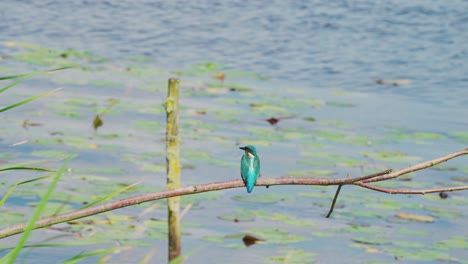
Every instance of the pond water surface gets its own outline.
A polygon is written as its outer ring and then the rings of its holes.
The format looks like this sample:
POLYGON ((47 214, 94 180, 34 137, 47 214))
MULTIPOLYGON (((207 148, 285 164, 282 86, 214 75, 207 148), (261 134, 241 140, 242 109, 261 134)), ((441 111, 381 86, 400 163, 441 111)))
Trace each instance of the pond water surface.
MULTIPOLYGON (((287 1, 139 1, 5 1, 0 4, 0 70, 2 76, 54 68, 74 64, 80 67, 31 78, 1 94, 0 107, 55 88, 63 88, 53 95, 0 114, 0 166, 35 160, 47 167, 59 168, 67 154, 77 154, 53 195, 47 214, 62 213, 73 210, 132 183, 142 182, 116 199, 162 190, 165 186, 165 117, 163 105, 169 77, 181 78, 181 126, 182 186, 239 179, 240 145, 256 145, 262 162, 262 177, 334 177, 358 176, 389 168, 397 169, 448 154, 468 147, 467 115, 468 1, 296 1, 292 3, 287 1), (102 112, 104 125, 96 131, 92 128, 93 117, 102 112), (264 120, 272 117, 289 117, 272 126, 264 120), (226 74, 224 83, 212 76, 222 72, 226 74), (22 120, 42 125, 21 127, 22 120)), ((386 263, 399 260, 405 263, 468 263, 467 195, 465 191, 449 193, 446 200, 438 195, 388 195, 345 185, 332 218, 325 219, 336 187, 278 186, 267 188, 257 186, 250 195, 242 188, 183 197, 183 207, 191 206, 183 219, 183 252, 188 258, 186 263, 386 263), (266 241, 246 248, 241 239, 247 233, 266 241), (423 217, 404 219, 404 213, 423 217)), ((166 261, 166 215, 165 200, 119 210, 33 232, 28 244, 38 246, 24 249, 20 258, 21 263, 60 263, 79 254, 120 247, 120 251, 86 258, 81 263, 94 263, 109 255, 108 263, 134 263, 148 257, 150 264, 166 261)), ((402 189, 425 189, 467 185, 468 168, 465 156, 438 167, 414 173, 404 179, 385 182, 378 186, 402 189)), ((1 209, 0 228, 27 221, 49 182, 40 181, 18 187, 1 209)), ((26 172, 5 172, 0 175, 0 194, 5 195, 12 184, 45 174, 26 172)), ((19 240, 19 235, 0 240, 1 257, 19 240)))

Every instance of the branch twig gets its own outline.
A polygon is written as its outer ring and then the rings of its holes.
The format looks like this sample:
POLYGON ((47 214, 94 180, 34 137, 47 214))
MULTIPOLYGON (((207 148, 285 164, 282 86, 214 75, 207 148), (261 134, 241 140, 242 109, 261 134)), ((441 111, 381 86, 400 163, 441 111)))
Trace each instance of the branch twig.
MULTIPOLYGON (((421 163, 396 172, 385 171, 374 174, 354 178, 334 179, 298 178, 281 178, 259 179, 255 185, 260 186, 285 185, 318 185, 322 186, 333 185, 357 185, 361 187, 383 192, 390 193, 422 194, 434 192, 468 190, 468 186, 444 188, 418 191, 404 190, 392 190, 373 186, 365 183, 372 182, 383 181, 397 177, 414 171, 423 169, 446 161, 460 156, 468 154, 468 149, 463 150, 431 161, 421 163)), ((61 223, 117 209, 142 203, 177 196, 187 195, 211 191, 234 188, 245 187, 241 179, 229 181, 205 184, 185 187, 173 190, 168 190, 156 193, 145 194, 91 207, 78 210, 60 215, 43 218, 36 222, 34 229, 50 226, 54 224, 61 223)), ((0 230, 0 239, 6 237, 18 234, 24 231, 26 224, 20 224, 0 230)))

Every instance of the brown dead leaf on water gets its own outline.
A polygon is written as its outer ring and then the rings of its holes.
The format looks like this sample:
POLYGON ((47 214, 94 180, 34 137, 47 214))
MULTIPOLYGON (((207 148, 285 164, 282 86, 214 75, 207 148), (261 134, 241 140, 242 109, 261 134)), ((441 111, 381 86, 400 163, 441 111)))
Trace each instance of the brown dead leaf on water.
POLYGON ((245 245, 246 246, 248 247, 252 245, 257 243, 259 241, 266 241, 263 239, 261 239, 248 234, 246 234, 242 239, 245 245))
POLYGON ((387 85, 400 86, 407 85, 411 84, 411 80, 407 79, 396 79, 392 80, 378 79, 373 79, 371 80, 378 84, 387 85))

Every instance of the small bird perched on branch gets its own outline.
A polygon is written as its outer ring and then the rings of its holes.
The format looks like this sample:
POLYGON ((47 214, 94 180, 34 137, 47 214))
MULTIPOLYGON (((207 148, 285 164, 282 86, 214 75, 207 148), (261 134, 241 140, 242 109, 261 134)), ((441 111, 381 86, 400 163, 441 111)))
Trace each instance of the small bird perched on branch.
POLYGON ((247 193, 251 193, 258 177, 260 173, 260 160, 257 154, 256 148, 252 145, 248 145, 244 147, 240 147, 240 149, 245 151, 245 152, 241 159, 241 176, 244 183, 247 189, 247 193))

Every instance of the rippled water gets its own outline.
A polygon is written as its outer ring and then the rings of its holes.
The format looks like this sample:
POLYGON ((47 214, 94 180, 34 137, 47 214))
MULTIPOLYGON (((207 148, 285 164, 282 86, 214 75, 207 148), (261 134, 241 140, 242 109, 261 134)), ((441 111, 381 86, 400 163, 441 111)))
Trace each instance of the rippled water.
MULTIPOLYGON (((306 136, 316 130, 324 130, 331 126, 323 123, 306 123, 300 118, 312 116, 319 121, 336 120, 353 124, 350 128, 332 128, 341 132, 370 135, 377 140, 384 140, 392 126, 404 128, 411 132, 429 132, 448 137, 440 141, 386 139, 384 146, 426 159, 437 157, 464 148, 465 144, 450 137, 452 132, 466 131, 468 71, 468 1, 462 1, 225 1, 141 1, 1 1, 0 6, 0 41, 29 42, 63 50, 70 48, 89 51, 112 60, 108 64, 117 67, 136 57, 151 58, 153 67, 169 70, 180 70, 201 62, 214 62, 223 64, 226 71, 232 70, 254 72, 271 79, 267 81, 241 80, 254 89, 253 95, 247 96, 230 93, 224 97, 182 98, 183 105, 189 109, 203 109, 209 111, 207 116, 197 117, 203 129, 222 139, 207 147, 206 139, 196 140, 191 125, 186 126, 182 148, 199 149, 204 147, 227 162, 238 161, 240 153, 234 145, 245 139, 261 139, 258 129, 269 129, 258 122, 261 117, 269 118, 268 113, 246 115, 242 121, 228 122, 213 114, 225 107, 233 111, 244 111, 250 104, 270 98, 318 98, 324 101, 345 101, 354 107, 296 108, 299 118, 283 121, 288 124, 278 129, 280 134, 296 127, 306 136), (372 79, 409 79, 411 84, 399 86, 376 84, 372 79), (234 105, 224 104, 221 99, 241 102, 234 105), (350 92, 349 96, 341 97, 336 91, 350 92)), ((217 221, 219 215, 229 214, 236 209, 265 209, 312 221, 317 225, 313 228, 293 227, 290 231, 298 234, 335 231, 352 223, 369 225, 388 235, 401 227, 434 232, 434 243, 443 238, 436 238, 437 234, 447 237, 459 232, 466 236, 467 225, 463 221, 465 205, 451 205, 461 214, 461 218, 440 217, 436 225, 394 223, 389 219, 369 219, 351 214, 353 210, 373 210, 366 207, 371 200, 353 188, 343 200, 345 207, 332 222, 321 218, 328 206, 319 206, 315 200, 298 196, 297 200, 268 205, 242 203, 232 199, 241 189, 224 191, 216 200, 206 200, 200 208, 193 209, 183 221, 201 225, 185 227, 184 250, 190 253, 192 263, 236 263, 242 260, 260 264, 268 257, 289 246, 279 245, 232 250, 227 247, 216 247, 201 239, 207 235, 229 235, 273 224, 263 219, 236 225, 228 221, 217 221), (345 199, 358 200, 356 205, 345 199)), ((101 133, 132 131, 123 140, 131 143, 116 143, 120 150, 80 150, 75 165, 85 167, 97 162, 104 164, 119 164, 135 175, 143 174, 117 154, 137 154, 163 151, 163 144, 158 141, 154 150, 152 136, 131 130, 133 120, 148 119, 163 122, 164 116, 122 108, 128 111, 120 116, 108 115, 101 133)), ((327 152, 362 158, 358 153, 379 147, 338 145, 318 137, 325 147, 318 149, 306 144, 293 132, 288 140, 261 147, 264 176, 284 176, 292 169, 311 168, 297 162, 305 151, 327 152)), ((114 97, 143 106, 158 103, 163 99, 141 91, 128 91, 134 80, 127 81, 124 76, 112 76, 125 85, 119 88, 71 84, 65 87, 58 99, 49 98, 21 108, 27 113, 34 111, 41 105, 52 108, 73 97, 91 93, 98 98, 114 97)), ((318 260, 340 263, 344 257, 351 263, 363 263, 359 257, 363 250, 346 246, 354 236, 347 233, 343 239, 315 237, 291 246, 319 253, 318 260), (342 249, 343 258, 336 258, 336 247, 342 249)), ((232 179, 225 166, 211 164, 184 171, 183 185, 232 179)), ((94 114, 87 108, 83 118, 63 125, 60 118, 46 121, 59 130, 66 126, 77 134, 91 134, 88 121, 94 114)), ((5 146, 21 137, 39 137, 50 132, 50 127, 38 128, 0 136, 5 146)), ((280 194, 318 193, 323 189, 284 186, 270 189, 256 188, 255 194, 273 191, 280 194)), ((395 201, 430 205, 436 201, 398 196, 395 201)), ((365 260, 393 261, 393 256, 366 253, 365 260)), ((348 172, 359 174, 361 169, 332 166, 341 176, 348 172)), ((441 184, 439 179, 444 173, 429 171, 429 184, 441 184)), ((157 260, 165 259, 165 242, 158 241, 157 260)), ((25 144, 15 150, 28 154, 40 147, 25 144)), ((66 250, 57 249, 55 259, 72 257, 66 250)), ((29 86, 42 88, 51 86, 46 82, 30 82, 29 86)), ((144 180, 159 187, 162 183, 148 176, 144 180)), ((453 255, 461 260, 467 254, 458 249, 453 255)), ((10 48, 0 45, 0 55, 8 55, 10 48)), ((188 76, 185 88, 192 88, 193 77, 188 76)), ((0 60, 0 67, 18 64, 0 60)), ((130 181, 127 175, 115 175, 116 179, 130 181)), ((32 70, 26 67, 15 68, 15 73, 32 70)), ((49 255, 39 251, 36 257, 48 259, 49 255)), ((462 192, 454 195, 457 200, 467 196, 462 192)), ((382 199, 389 196, 375 194, 372 199, 382 199)), ((394 239, 404 240, 408 237, 396 234, 394 239)), ((3 97, 1 106, 12 99, 3 97)), ((181 121, 193 121, 189 115, 181 121)), ((18 122, 11 117, 5 123, 18 122)), ((333 195, 333 189, 327 189, 328 196, 333 195)), ((411 238, 423 243, 425 238, 411 238)), ((28 203, 12 199, 13 203, 28 203)), ((228 166, 229 172, 238 168, 228 166)), ((144 247, 142 255, 150 251, 144 247)))
POLYGON ((161 67, 178 69, 196 62, 213 61, 224 63, 227 68, 248 70, 286 82, 292 82, 311 87, 336 87, 349 90, 404 94, 417 101, 428 101, 437 105, 462 107, 467 102, 465 89, 468 82, 467 74, 468 6, 467 1, 320 1, 256 1, 252 2, 238 1, 78 1, 67 2, 59 1, 5 1, 0 4, 0 26, 1 38, 5 40, 28 41, 54 47, 88 50, 116 59, 131 56, 148 56, 156 59, 161 67), (414 83, 407 89, 381 89, 370 82, 369 78, 398 79, 410 79, 414 83))

